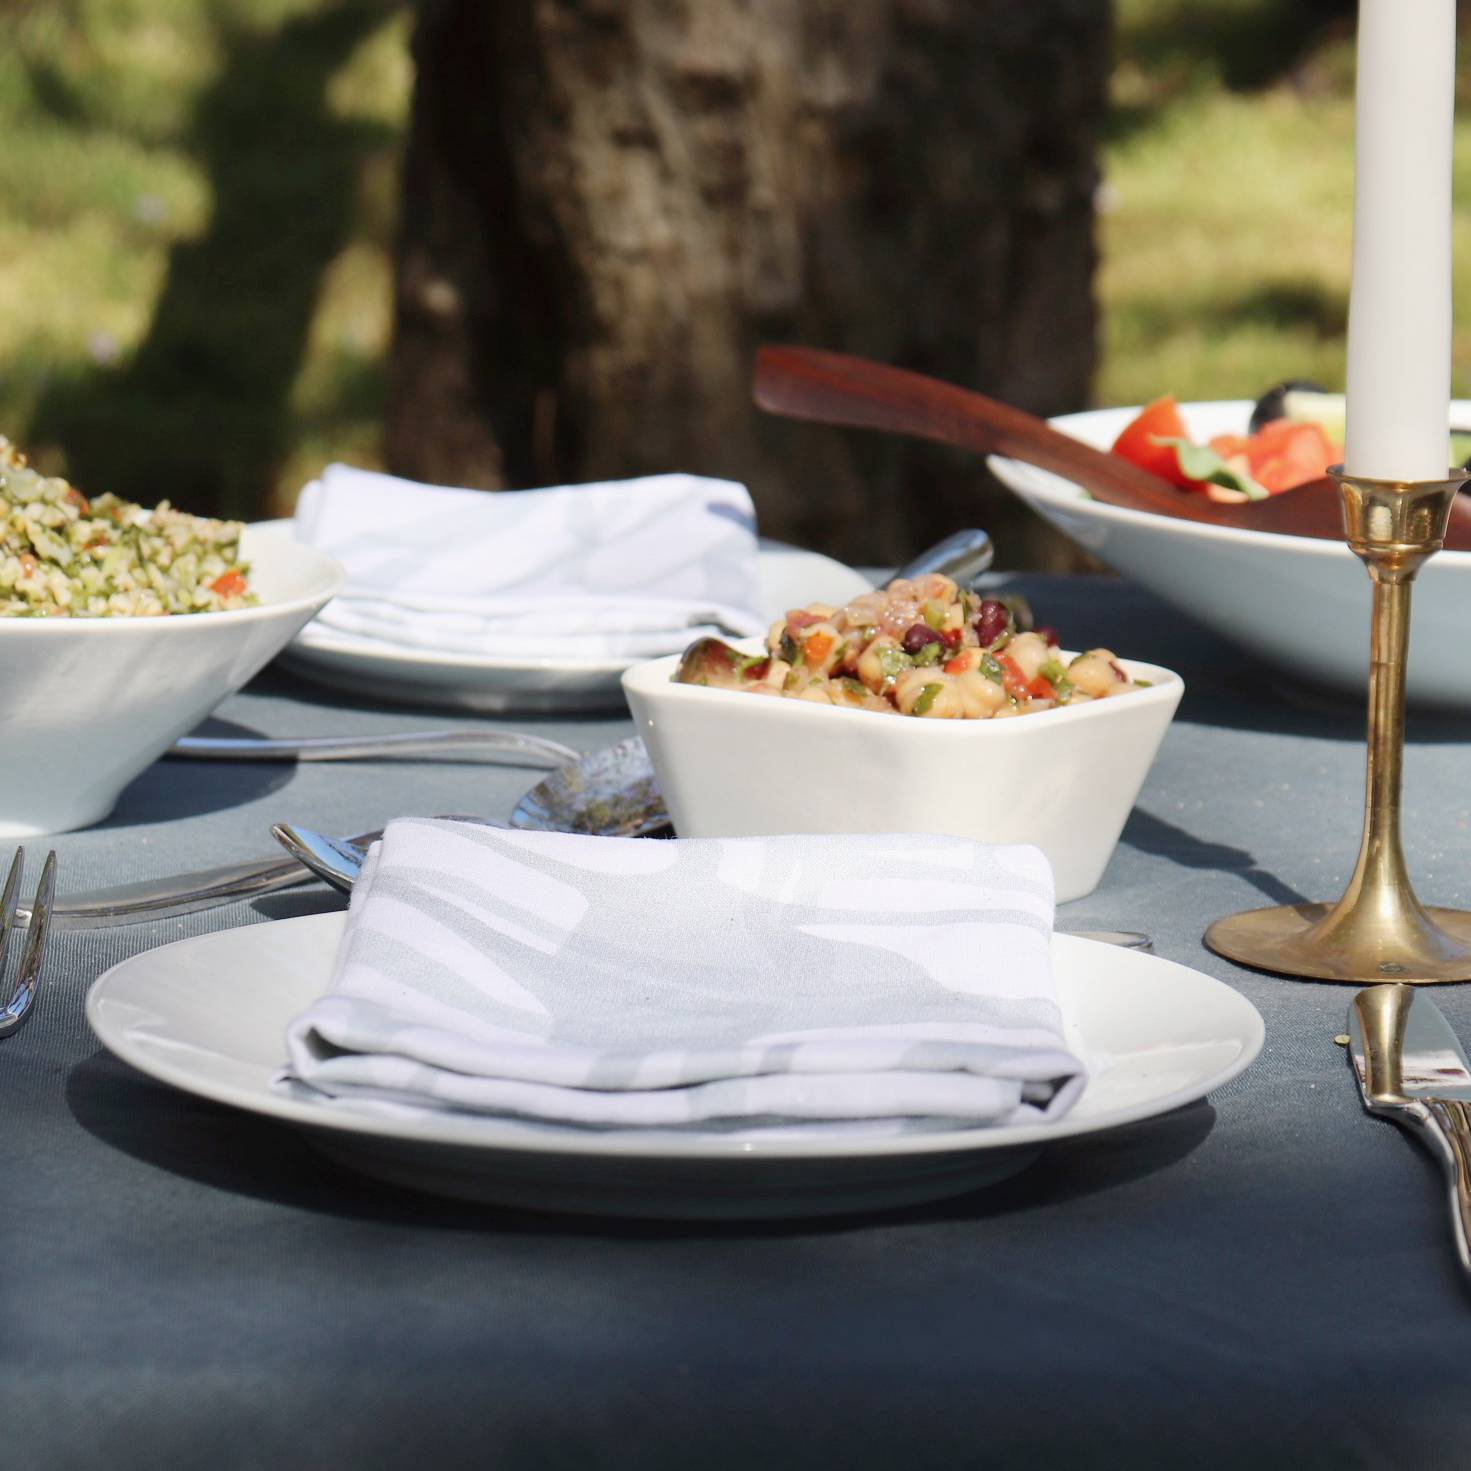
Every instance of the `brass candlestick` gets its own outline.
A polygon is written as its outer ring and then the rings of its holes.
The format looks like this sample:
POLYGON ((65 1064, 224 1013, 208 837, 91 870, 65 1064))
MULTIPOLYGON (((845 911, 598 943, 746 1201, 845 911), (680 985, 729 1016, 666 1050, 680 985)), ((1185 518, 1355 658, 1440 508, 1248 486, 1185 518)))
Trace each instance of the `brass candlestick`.
POLYGON ((1292 977, 1359 984, 1386 982, 1428 984, 1471 979, 1471 912, 1422 907, 1412 890, 1401 845, 1400 818, 1404 731, 1404 696, 1411 584, 1421 565, 1442 546, 1452 500, 1467 477, 1464 472, 1442 481, 1399 482, 1348 476, 1339 467, 1332 472, 1343 497, 1348 546, 1366 563, 1373 592, 1369 685, 1365 827, 1355 872, 1338 904, 1288 905, 1239 913, 1213 922, 1203 938, 1212 950, 1239 963, 1292 977))

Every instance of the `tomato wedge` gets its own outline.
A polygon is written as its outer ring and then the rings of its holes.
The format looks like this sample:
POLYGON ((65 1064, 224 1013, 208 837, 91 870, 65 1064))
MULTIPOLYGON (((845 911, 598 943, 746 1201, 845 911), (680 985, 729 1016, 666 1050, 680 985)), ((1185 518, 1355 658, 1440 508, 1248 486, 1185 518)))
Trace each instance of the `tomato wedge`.
POLYGON ((1317 423, 1282 419, 1269 422, 1247 441, 1245 449, 1253 478, 1272 495, 1324 476, 1329 466, 1341 459, 1341 452, 1317 423))
POLYGON ((1183 475, 1179 467, 1176 451, 1172 445, 1159 443, 1160 439, 1189 438, 1173 395, 1167 395, 1147 405, 1121 432, 1112 447, 1112 452, 1138 466, 1167 480, 1183 489, 1200 490, 1200 483, 1183 475))

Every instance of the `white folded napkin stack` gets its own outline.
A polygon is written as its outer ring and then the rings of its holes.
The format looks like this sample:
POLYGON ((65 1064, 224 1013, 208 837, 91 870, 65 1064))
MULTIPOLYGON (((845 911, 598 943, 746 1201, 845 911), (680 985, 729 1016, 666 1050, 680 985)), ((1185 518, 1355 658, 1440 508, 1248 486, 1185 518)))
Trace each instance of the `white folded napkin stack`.
POLYGON ((400 819, 374 848, 354 893, 331 989, 289 1025, 283 1088, 333 1105, 383 1114, 544 1129, 739 1132, 771 1137, 902 1132, 1057 1120, 1085 1086, 1085 1067, 1066 1047, 1051 971, 1052 872, 1039 851, 934 835, 850 835, 659 841, 487 828, 444 820, 400 819))
POLYGON ((754 508, 746 488, 737 483, 679 474, 540 490, 495 493, 430 486, 334 463, 302 492, 295 516, 296 536, 339 560, 347 570, 347 587, 311 625, 353 646, 419 649, 489 658, 644 658, 678 651, 703 634, 761 634, 765 626, 755 610, 756 545, 754 508))

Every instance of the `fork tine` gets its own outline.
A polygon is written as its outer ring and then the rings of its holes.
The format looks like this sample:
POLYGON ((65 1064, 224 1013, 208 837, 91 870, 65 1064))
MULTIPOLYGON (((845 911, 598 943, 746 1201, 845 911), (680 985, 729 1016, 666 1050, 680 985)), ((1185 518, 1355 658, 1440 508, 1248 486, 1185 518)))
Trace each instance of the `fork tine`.
MULTIPOLYGON (((32 906, 26 941, 13 993, 4 1010, 0 1012, 0 1037, 16 1030, 29 1018, 40 983, 42 965, 55 893, 56 855, 52 850, 47 857, 32 906)), ((0 913, 4 910, 5 900, 0 896, 0 913)))
POLYGON ((3 890, 0 894, 0 978, 3 978, 3 969, 7 951, 15 926, 19 891, 24 865, 24 847, 17 847, 3 890))

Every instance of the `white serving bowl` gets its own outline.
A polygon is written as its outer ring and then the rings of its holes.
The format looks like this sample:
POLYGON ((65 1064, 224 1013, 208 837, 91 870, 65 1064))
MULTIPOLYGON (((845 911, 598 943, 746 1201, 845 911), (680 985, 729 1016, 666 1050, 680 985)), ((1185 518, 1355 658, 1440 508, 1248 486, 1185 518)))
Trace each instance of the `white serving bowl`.
POLYGON ((343 571, 331 557, 284 537, 246 527, 241 549, 261 604, 242 610, 156 617, 78 618, 0 618, 0 837, 20 837, 67 831, 98 822, 109 814, 125 786, 183 734, 258 672, 343 585, 343 571))
MULTIPOLYGON (((1371 589, 1366 569, 1344 543, 1205 525, 1101 504, 1065 478, 1009 459, 991 457, 991 470, 1050 522, 1091 553, 1233 643, 1262 659, 1268 671, 1296 684, 1304 682, 1362 695, 1368 674, 1371 589)), ((1471 710, 1471 552, 1441 552, 1426 563, 1415 584, 1406 693, 1418 703, 1471 710)), ((1244 400, 1181 404, 1181 412, 1193 437, 1200 441, 1221 432, 1245 432, 1253 404, 1244 400)), ((1116 408, 1061 416, 1050 421, 1057 429, 1106 450, 1139 408, 1116 408)), ((1471 402, 1452 404, 1452 421, 1471 423, 1471 402)))
MULTIPOLYGON (((944 720, 905 717, 671 682, 680 658, 672 656, 642 663, 623 674, 623 687, 676 830, 683 837, 722 837, 794 833, 929 832, 959 835, 994 843, 1031 843, 1040 848, 1054 867, 1058 901, 1080 898, 1095 889, 1182 695, 1183 681, 1167 668, 1121 660, 1131 676, 1152 681, 1152 687, 1096 702, 997 720, 944 720)), ((756 639, 737 646, 758 653, 762 644, 756 639)))

